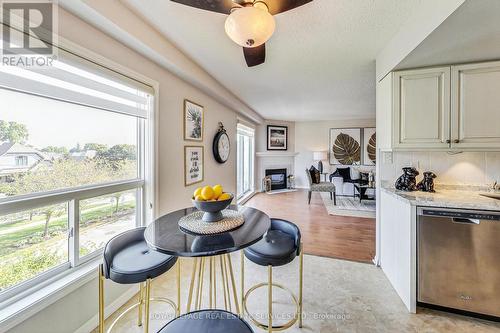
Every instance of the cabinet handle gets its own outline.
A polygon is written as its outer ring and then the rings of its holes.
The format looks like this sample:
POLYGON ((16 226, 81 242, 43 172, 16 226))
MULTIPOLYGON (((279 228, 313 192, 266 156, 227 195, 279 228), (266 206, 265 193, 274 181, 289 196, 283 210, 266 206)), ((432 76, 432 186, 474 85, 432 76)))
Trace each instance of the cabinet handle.
POLYGON ((449 140, 448 138, 446 141, 447 144, 450 144, 451 142, 450 138, 449 140))
POLYGON ((454 143, 458 143, 461 141, 458 139, 456 139, 455 138, 454 143))

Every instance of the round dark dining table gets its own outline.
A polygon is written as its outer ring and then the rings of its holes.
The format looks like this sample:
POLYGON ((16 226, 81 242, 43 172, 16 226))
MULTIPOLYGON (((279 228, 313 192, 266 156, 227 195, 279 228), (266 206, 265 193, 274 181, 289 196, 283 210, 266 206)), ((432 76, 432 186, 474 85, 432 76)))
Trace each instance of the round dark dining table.
POLYGON ((261 211, 250 207, 232 205, 227 208, 228 209, 240 212, 244 217, 244 223, 236 229, 217 234, 209 235, 194 234, 179 227, 178 222, 183 217, 198 210, 194 207, 182 209, 169 213, 158 218, 147 226, 145 233, 145 237, 146 241, 151 248, 157 251, 167 254, 179 257, 205 257, 226 254, 243 249, 259 241, 270 227, 270 219, 268 215, 261 211))

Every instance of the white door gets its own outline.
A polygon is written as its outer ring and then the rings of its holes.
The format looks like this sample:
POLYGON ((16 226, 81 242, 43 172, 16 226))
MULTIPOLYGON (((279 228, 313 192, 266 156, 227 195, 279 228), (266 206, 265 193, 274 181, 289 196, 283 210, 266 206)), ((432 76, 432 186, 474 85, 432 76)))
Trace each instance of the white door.
POLYGON ((487 62, 489 63, 472 64, 456 66, 452 66, 452 146, 456 148, 500 148, 500 62, 487 62))
POLYGON ((393 97, 393 148, 449 148, 450 141, 450 67, 434 68, 394 72, 393 97))

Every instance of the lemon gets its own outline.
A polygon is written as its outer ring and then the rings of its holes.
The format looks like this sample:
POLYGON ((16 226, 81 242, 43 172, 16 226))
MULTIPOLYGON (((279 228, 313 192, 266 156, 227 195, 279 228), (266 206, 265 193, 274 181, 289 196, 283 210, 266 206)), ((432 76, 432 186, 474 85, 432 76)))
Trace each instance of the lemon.
POLYGON ((205 201, 203 197, 201 195, 197 195, 196 197, 195 195, 195 200, 198 201, 205 201))
POLYGON ((196 198, 196 197, 201 195, 202 187, 198 187, 194 192, 193 197, 196 198))
POLYGON ((218 184, 213 187, 214 193, 214 198, 216 199, 220 198, 219 197, 223 192, 223 187, 219 184, 218 184))
POLYGON ((231 199, 231 195, 228 193, 223 193, 218 197, 218 201, 221 201, 231 199))
POLYGON ((211 200, 214 196, 214 191, 211 186, 204 186, 201 192, 201 196, 206 200, 211 200))

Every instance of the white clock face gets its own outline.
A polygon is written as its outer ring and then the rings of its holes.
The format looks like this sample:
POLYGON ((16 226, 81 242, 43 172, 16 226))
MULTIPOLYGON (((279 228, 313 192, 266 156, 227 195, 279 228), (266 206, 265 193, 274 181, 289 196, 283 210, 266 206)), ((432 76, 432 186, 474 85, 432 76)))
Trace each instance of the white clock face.
POLYGON ((220 158, 224 161, 227 161, 228 157, 229 159, 230 150, 230 146, 229 137, 226 135, 228 134, 222 134, 218 142, 218 150, 220 158))

